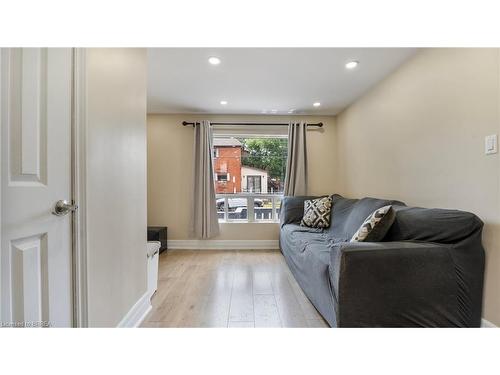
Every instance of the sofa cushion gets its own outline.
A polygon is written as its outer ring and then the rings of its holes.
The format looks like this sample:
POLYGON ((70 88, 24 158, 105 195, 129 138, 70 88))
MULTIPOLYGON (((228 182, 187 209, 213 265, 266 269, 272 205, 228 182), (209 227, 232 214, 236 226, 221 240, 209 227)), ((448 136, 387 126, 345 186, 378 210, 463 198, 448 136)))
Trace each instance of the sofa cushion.
POLYGON ((328 238, 322 229, 303 227, 297 224, 287 224, 282 227, 280 235, 280 246, 286 261, 296 280, 307 297, 312 302, 316 308, 332 327, 336 327, 336 308, 333 296, 331 290, 331 284, 329 274, 330 254, 333 244, 333 239, 328 238))
POLYGON ((470 236, 474 232, 482 228, 483 223, 477 216, 471 213, 462 211, 445 209, 431 209, 415 207, 407 207, 395 206, 394 208, 396 215, 394 222, 383 241, 423 241, 447 244, 457 243, 470 236))
POLYGON ((404 203, 394 200, 389 200, 372 198, 354 199, 348 199, 341 196, 341 195, 336 194, 332 196, 333 203, 331 225, 329 229, 327 230, 330 236, 336 238, 343 238, 347 241, 349 241, 367 217, 376 210, 382 207, 389 205, 393 206, 398 205, 404 206, 404 203))
POLYGON ((395 219, 395 212, 390 204, 378 209, 368 216, 363 223, 350 240, 350 242, 378 242, 383 239, 393 223, 395 219))
POLYGON ((315 228, 327 228, 330 226, 330 222, 332 202, 332 198, 328 197, 316 198, 318 199, 306 200, 304 202, 304 214, 302 219, 300 225, 315 228))
POLYGON ((281 227, 287 224, 300 223, 304 213, 304 200, 309 199, 314 199, 319 197, 317 196, 286 196, 282 201, 280 212, 280 225, 281 227))

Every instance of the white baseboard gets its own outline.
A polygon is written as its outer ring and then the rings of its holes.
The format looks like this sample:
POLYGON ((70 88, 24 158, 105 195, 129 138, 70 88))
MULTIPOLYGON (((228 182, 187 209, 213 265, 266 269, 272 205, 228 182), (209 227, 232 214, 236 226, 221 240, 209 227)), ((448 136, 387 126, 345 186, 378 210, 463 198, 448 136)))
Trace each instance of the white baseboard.
POLYGON ((269 250, 279 249, 279 240, 168 240, 168 248, 171 249, 209 250, 213 249, 220 250, 269 250))
POLYGON ((482 319, 481 322, 481 328, 499 328, 494 324, 485 319, 482 319))
POLYGON ((152 308, 150 298, 149 292, 146 292, 134 305, 128 312, 118 325, 119 328, 138 328, 152 308))

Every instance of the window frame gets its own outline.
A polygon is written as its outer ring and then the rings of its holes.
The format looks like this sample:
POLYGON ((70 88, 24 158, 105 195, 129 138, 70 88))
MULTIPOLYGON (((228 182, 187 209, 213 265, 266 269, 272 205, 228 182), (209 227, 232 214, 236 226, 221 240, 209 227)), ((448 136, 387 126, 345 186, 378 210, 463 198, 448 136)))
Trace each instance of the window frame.
POLYGON ((279 207, 281 207, 281 201, 284 196, 283 194, 236 193, 238 194, 216 194, 216 200, 224 199, 224 217, 218 219, 219 223, 279 223, 279 214, 277 214, 278 203, 280 204, 279 207), (229 199, 247 199, 247 219, 229 219, 229 199), (272 203, 271 212, 271 218, 267 220, 265 219, 255 219, 255 199, 270 199, 272 203))
MULTIPOLYGON (((279 223, 279 213, 277 213, 277 208, 281 206, 281 201, 284 196, 284 193, 252 193, 243 192, 230 194, 224 193, 220 194, 216 194, 216 201, 222 198, 224 199, 224 213, 223 218, 218 219, 219 223, 279 223), (229 219, 229 199, 247 199, 247 215, 246 219, 229 219), (272 203, 271 212, 271 218, 267 220, 265 219, 255 219, 255 199, 270 199, 272 203)), ((261 126, 258 129, 254 128, 250 130, 242 132, 239 128, 233 132, 227 131, 221 134, 213 133, 212 138, 220 137, 227 138, 276 138, 289 139, 286 133, 276 133, 276 128, 272 127, 273 131, 266 132, 261 126)), ((215 152, 211 152, 213 160, 218 156, 214 156, 215 152)), ((261 179, 261 191, 262 189, 262 176, 258 175, 261 179)), ((217 211, 219 215, 221 211, 217 211)), ((227 124, 225 127, 227 130, 227 124)))

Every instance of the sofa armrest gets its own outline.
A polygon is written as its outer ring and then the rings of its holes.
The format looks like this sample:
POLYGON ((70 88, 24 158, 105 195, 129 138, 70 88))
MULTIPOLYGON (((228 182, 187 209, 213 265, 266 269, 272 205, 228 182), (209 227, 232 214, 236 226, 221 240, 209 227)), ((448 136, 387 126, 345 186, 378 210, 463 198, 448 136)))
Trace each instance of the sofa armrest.
POLYGON ((304 201, 309 199, 313 199, 318 198, 315 196, 284 196, 281 203, 280 214, 280 227, 286 224, 300 223, 304 213, 304 201))
POLYGON ((434 327, 462 326, 464 321, 459 300, 455 268, 448 245, 420 242, 381 242, 379 243, 347 243, 340 245, 340 251, 331 253, 331 267, 338 267, 338 283, 337 287, 339 316, 337 324, 341 327, 413 327, 417 326, 434 327))

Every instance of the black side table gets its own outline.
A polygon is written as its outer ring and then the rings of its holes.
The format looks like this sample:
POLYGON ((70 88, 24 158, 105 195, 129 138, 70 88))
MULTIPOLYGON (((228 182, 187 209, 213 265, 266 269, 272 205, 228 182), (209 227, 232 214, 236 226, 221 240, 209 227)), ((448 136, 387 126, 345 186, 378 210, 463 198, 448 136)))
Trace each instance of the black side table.
POLYGON ((159 241, 161 244, 160 249, 160 253, 164 252, 163 251, 167 250, 167 233, 168 229, 167 227, 149 226, 148 225, 147 232, 147 240, 150 241, 159 241))

